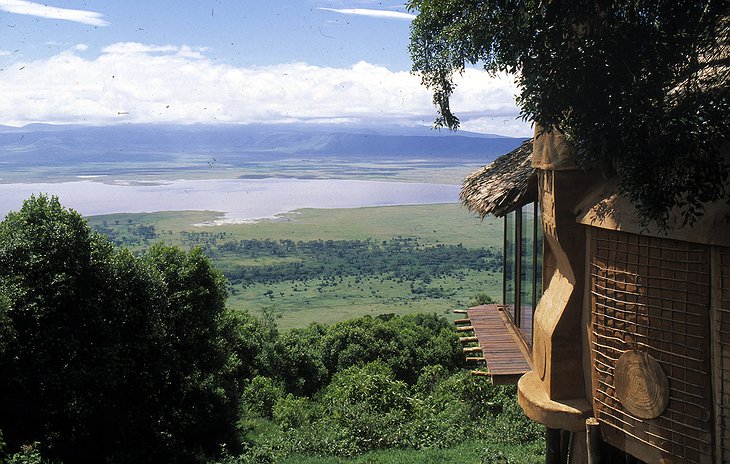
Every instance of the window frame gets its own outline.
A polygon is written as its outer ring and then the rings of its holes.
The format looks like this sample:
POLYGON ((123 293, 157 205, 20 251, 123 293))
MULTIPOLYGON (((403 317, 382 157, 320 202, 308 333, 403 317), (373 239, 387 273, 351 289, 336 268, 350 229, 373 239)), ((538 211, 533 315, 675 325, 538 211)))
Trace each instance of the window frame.
MULTIPOLYGON (((502 305, 511 322, 520 329, 524 324, 522 320, 522 281, 521 276, 522 272, 523 224, 523 205, 504 215, 503 240, 503 260, 502 305), (508 251, 514 253, 511 257, 514 267, 510 280, 506 272, 508 261, 508 251), (510 237, 510 231, 508 225, 510 215, 514 215, 514 236, 510 237), (511 300, 508 296, 508 279, 511 284, 510 292, 511 300), (513 245, 510 251, 508 241, 511 237, 513 245), (513 301, 513 305, 508 305, 506 301, 513 301)), ((532 246, 530 252, 532 259, 532 272, 530 278, 532 289, 530 302, 532 309, 531 314, 530 327, 534 327, 533 323, 535 310, 543 289, 538 287, 538 275, 542 273, 542 254, 543 238, 540 217, 539 202, 526 203, 533 205, 533 215, 532 246)), ((528 346, 532 346, 532 335, 527 339, 521 330, 518 330, 528 346)))

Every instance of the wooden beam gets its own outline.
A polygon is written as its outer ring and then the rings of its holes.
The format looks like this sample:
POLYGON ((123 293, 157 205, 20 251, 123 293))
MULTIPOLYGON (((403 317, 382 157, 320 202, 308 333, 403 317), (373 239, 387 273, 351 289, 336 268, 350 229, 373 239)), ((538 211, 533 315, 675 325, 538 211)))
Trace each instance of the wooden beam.
POLYGON ((471 369, 470 374, 477 376, 482 376, 491 377, 491 373, 487 371, 476 370, 472 370, 471 369))
POLYGON ((523 375, 523 373, 511 374, 506 374, 502 373, 496 374, 493 372, 489 372, 492 377, 492 383, 495 385, 517 385, 518 381, 523 375))
POLYGON ((455 325, 456 324, 469 324, 471 323, 470 319, 466 318, 462 319, 457 319, 453 321, 455 325))
POLYGON ((467 347, 463 348, 463 352, 466 353, 480 353, 483 351, 481 347, 477 346, 473 346, 475 347, 467 347))
POLYGON ((467 357, 464 359, 468 362, 478 362, 476 363, 482 362, 486 362, 484 358, 482 357, 467 357))
POLYGON ((464 332, 473 331, 475 327, 471 326, 459 326, 461 327, 456 327, 456 330, 459 332, 464 332))
POLYGON ((467 310, 461 310, 457 309, 452 311, 454 312, 452 313, 459 314, 467 314, 467 310))
POLYGON ((469 336, 467 337, 460 337, 459 340, 462 343, 478 342, 478 338, 475 336, 469 336))

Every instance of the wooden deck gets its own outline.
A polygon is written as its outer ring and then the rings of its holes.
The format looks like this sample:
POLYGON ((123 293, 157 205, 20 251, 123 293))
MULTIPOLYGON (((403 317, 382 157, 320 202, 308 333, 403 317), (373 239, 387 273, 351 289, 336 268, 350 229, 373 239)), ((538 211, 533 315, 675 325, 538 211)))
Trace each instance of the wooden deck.
MULTIPOLYGON (((476 341, 481 349, 483 360, 487 366, 487 371, 481 374, 490 376, 495 384, 516 384, 518 379, 532 368, 530 351, 519 331, 512 323, 499 305, 491 304, 469 308, 466 312, 467 318, 456 322, 457 326, 462 323, 461 327, 457 327, 465 338, 461 340, 466 343, 472 343, 476 341), (469 326, 470 330, 462 330, 469 326), (474 337, 469 337, 471 331, 474 337)), ((474 352, 474 347, 465 347, 464 352, 470 354, 474 352)), ((466 358, 471 361, 478 361, 473 357, 466 358)))

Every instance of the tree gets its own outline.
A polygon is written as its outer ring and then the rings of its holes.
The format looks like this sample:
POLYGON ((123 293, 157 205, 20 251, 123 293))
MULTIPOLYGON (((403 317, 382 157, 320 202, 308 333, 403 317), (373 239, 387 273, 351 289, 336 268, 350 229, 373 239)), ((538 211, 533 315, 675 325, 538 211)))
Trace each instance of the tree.
POLYGON ((686 220, 692 222, 703 213, 703 202, 730 200, 727 165, 722 158, 719 147, 730 138, 730 100, 728 89, 728 38, 730 34, 730 4, 723 0, 575 0, 520 1, 516 0, 410 0, 408 7, 419 12, 412 24, 410 48, 414 71, 421 74, 423 83, 431 89, 438 112, 437 125, 457 129, 460 120, 452 113, 448 100, 455 88, 453 77, 468 65, 482 64, 489 72, 505 71, 514 75, 521 90, 517 100, 523 116, 548 132, 559 129, 574 146, 576 159, 584 168, 597 168, 618 173, 621 191, 634 203, 645 222, 653 221, 665 226, 671 208, 681 207, 686 220))
POLYGON ((159 245, 140 258, 126 250, 114 248, 106 238, 91 230, 80 214, 62 207, 56 197, 38 196, 25 201, 19 212, 11 212, 0 224, 0 367, 4 379, 0 384, 0 426, 11 450, 25 443, 41 442, 50 457, 70 462, 196 462, 218 453, 221 443, 236 449, 236 424, 240 395, 239 375, 245 363, 239 355, 236 320, 225 310, 225 280, 198 249, 189 253, 159 245))

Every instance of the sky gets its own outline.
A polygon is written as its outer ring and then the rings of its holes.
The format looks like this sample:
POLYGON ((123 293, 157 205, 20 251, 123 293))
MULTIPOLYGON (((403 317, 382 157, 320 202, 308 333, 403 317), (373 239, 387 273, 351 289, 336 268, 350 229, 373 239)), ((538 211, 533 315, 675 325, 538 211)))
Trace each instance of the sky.
MULTIPOLYGON (((410 23, 414 15, 402 3, 371 0, 46 0, 41 3, 24 0, 0 0, 0 124, 18 126, 33 123, 71 124, 168 123, 327 123, 418 126, 431 126, 436 115, 429 90, 422 86, 417 75, 412 74, 408 48, 410 23)), ((463 130, 512 136, 531 136, 531 125, 519 119, 514 97, 517 89, 509 76, 491 76, 476 67, 459 76, 451 107, 460 118, 463 130)))

